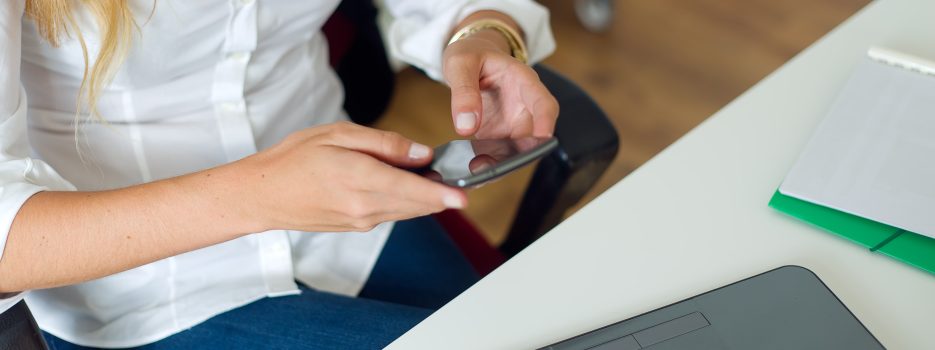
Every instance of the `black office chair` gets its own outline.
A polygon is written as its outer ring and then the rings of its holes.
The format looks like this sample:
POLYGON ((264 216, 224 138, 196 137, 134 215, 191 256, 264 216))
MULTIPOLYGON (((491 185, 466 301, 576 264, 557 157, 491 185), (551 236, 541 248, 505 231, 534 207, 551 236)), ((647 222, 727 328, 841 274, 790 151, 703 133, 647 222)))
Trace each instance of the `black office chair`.
MULTIPOLYGON (((460 232, 461 236, 452 236, 480 273, 486 274, 507 258, 513 256, 559 223, 569 208, 576 204, 597 181, 615 157, 618 149, 618 137, 615 129, 604 112, 585 92, 568 79, 542 65, 534 67, 546 86, 558 100, 561 110, 555 132, 560 144, 558 149, 539 162, 525 193, 506 239, 496 250, 488 246, 481 236, 472 228, 457 227, 459 214, 450 211, 440 219, 447 230, 460 232)), ((340 23, 326 25, 326 33, 335 29, 347 29, 350 23, 354 34, 349 38, 331 38, 333 51, 342 54, 332 60, 346 88, 346 109, 353 120, 363 124, 372 123, 384 112, 392 95, 393 79, 385 54, 375 23, 376 12, 369 0, 345 0, 332 19, 340 23), (334 45, 343 45, 335 50, 334 45)), ((20 301, 14 308, 0 314, 0 349, 45 349, 46 345, 36 324, 25 303, 20 301)))
POLYGON ((0 350, 15 349, 31 350, 34 349, 48 349, 45 341, 34 319, 24 301, 21 301, 12 308, 0 314, 0 350))

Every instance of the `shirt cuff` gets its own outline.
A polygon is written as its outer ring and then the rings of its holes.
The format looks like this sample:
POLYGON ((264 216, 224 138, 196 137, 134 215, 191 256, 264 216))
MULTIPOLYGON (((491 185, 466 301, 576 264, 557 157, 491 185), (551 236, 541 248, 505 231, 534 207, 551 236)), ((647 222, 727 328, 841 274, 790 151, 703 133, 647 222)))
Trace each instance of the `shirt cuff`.
POLYGON ((22 206, 32 195, 44 190, 49 190, 46 187, 23 182, 3 184, 0 188, 0 259, 2 259, 9 232, 14 219, 22 206))
POLYGON ((50 166, 41 160, 29 158, 29 145, 25 138, 27 128, 26 113, 27 100, 25 92, 21 86, 18 106, 11 116, 0 121, 0 168, 0 259, 2 259, 10 228, 15 217, 24 203, 35 193, 46 190, 53 190, 74 191, 75 187, 63 178, 50 166))
MULTIPOLYGON (((45 188, 25 183, 16 183, 0 186, 0 259, 2 257, 10 226, 18 210, 27 199, 34 194, 45 188)), ((13 293, 9 294, 0 294, 0 313, 5 312, 23 299, 26 293, 13 293)))
POLYGON ((430 19, 420 18, 396 18, 390 28, 389 37, 389 46, 391 54, 395 57, 421 69, 431 78, 438 81, 443 81, 441 67, 442 54, 454 26, 472 13, 483 10, 493 10, 501 12, 512 17, 524 32, 530 65, 542 60, 555 51, 555 43, 549 23, 549 11, 541 5, 527 0, 479 0, 465 3, 445 10, 430 19))

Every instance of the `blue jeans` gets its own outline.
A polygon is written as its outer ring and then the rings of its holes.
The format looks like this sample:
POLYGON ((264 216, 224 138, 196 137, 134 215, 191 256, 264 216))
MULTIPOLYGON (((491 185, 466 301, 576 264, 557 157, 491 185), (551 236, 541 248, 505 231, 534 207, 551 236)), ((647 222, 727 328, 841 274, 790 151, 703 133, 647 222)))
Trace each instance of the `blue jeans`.
MULTIPOLYGON (((386 346, 478 280, 478 276, 437 222, 429 216, 397 223, 390 236, 366 284, 357 298, 316 291, 300 284, 301 295, 266 298, 216 316, 192 328, 157 342, 143 346, 138 349, 377 349, 386 346)), ((67 342, 45 332, 46 339, 51 349, 88 349, 67 342)))

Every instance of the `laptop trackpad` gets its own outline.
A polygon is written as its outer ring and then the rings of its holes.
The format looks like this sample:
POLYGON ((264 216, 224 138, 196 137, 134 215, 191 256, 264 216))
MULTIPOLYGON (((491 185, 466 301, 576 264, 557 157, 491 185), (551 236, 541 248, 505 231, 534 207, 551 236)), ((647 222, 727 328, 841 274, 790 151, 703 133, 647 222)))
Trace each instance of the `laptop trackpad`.
POLYGON ((636 350, 651 346, 664 341, 675 338, 710 325, 710 324, 701 313, 696 312, 668 321, 600 345, 591 348, 591 350, 636 350))

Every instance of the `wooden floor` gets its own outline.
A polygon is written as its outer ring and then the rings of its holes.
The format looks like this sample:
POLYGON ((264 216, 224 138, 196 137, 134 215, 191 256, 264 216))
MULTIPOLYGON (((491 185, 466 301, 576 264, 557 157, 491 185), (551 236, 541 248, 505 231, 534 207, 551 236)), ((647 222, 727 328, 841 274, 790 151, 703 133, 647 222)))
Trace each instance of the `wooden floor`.
MULTIPOLYGON (((614 24, 606 33, 596 34, 585 31, 578 23, 571 0, 546 0, 541 2, 551 9, 553 29, 559 48, 545 63, 578 83, 593 96, 611 117, 620 135, 621 144, 620 153, 605 176, 581 204, 586 203, 618 181, 868 3, 866 0, 616 0, 614 24)), ((396 96, 388 114, 377 126, 396 131, 433 146, 455 138, 449 115, 449 95, 446 88, 412 71, 400 73, 396 96)), ((490 241, 496 243, 502 241, 531 171, 526 171, 469 193, 470 203, 467 213, 484 231, 490 241)))

